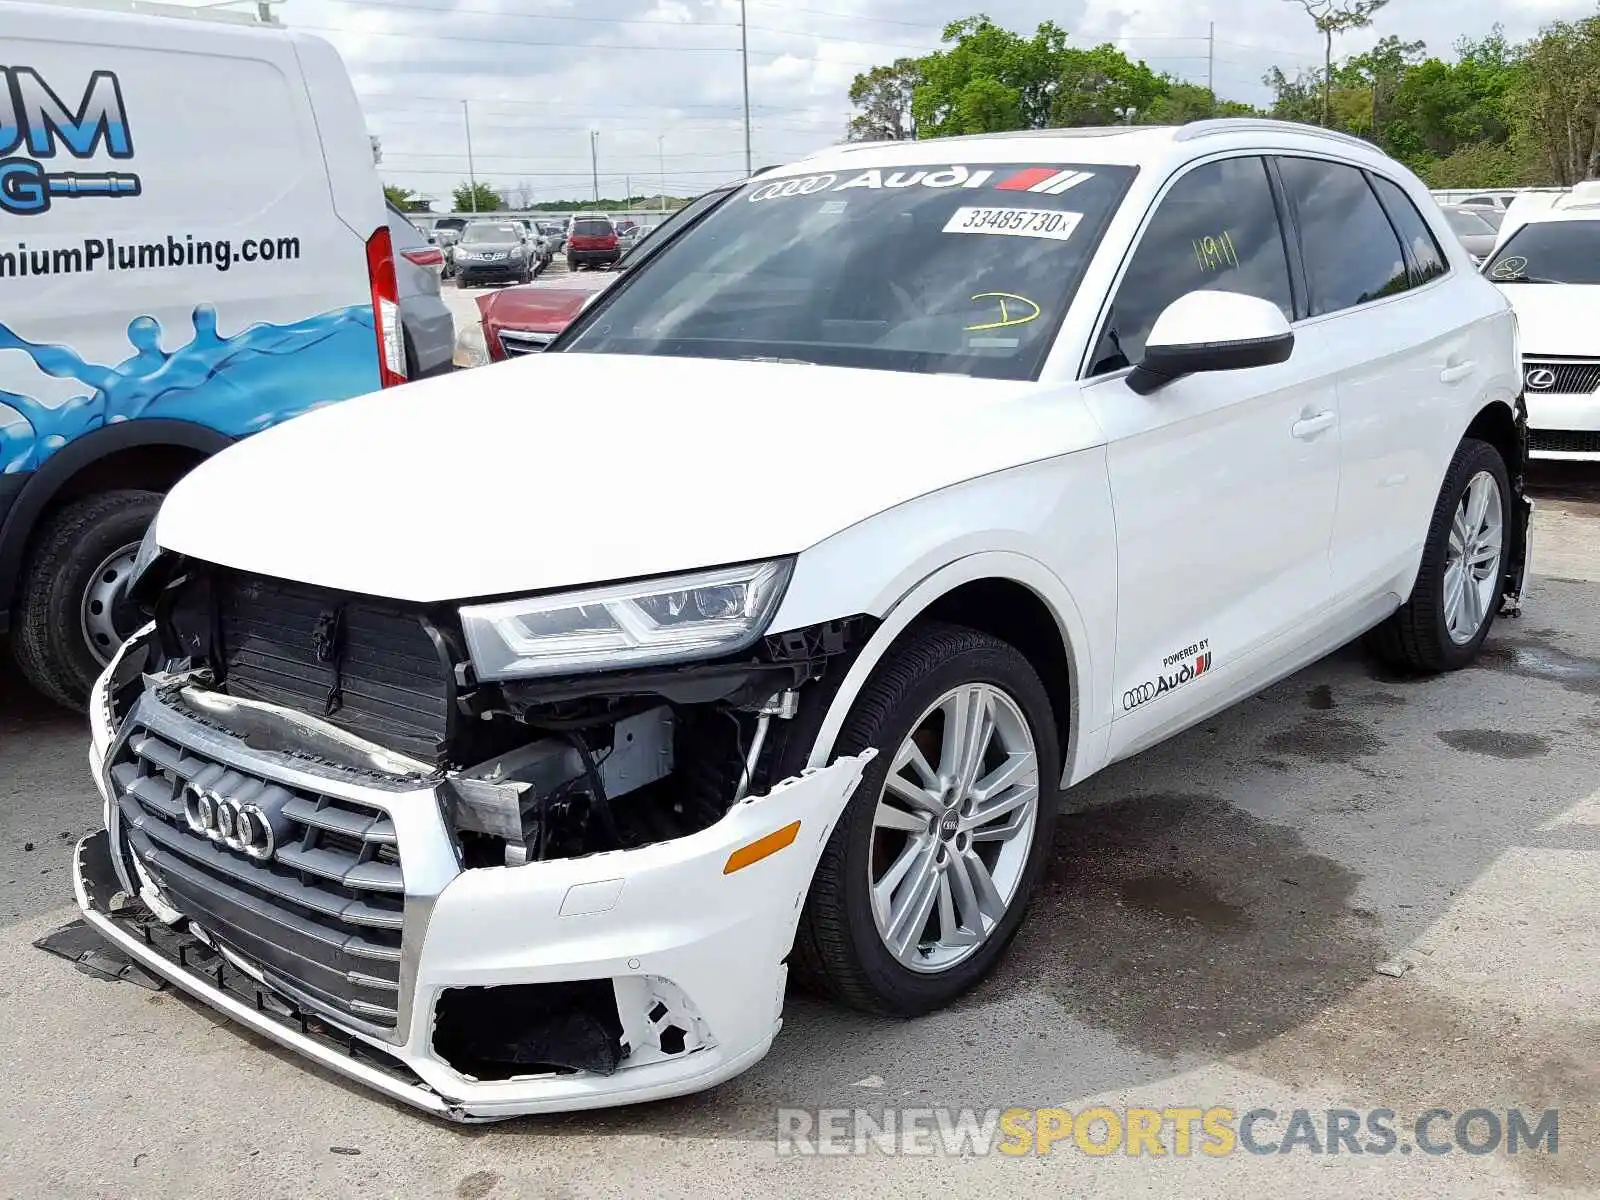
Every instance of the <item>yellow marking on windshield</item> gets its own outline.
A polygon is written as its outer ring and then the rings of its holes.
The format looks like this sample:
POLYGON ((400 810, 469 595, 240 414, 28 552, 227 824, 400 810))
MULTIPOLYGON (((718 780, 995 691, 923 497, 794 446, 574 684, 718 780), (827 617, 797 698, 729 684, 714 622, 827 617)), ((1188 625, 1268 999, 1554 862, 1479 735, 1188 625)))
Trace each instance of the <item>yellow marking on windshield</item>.
POLYGON ((965 326, 964 331, 971 332, 991 330, 1021 325, 1035 320, 1041 313, 1040 306, 1032 300, 1016 294, 1000 292, 988 292, 971 296, 969 300, 976 302, 985 299, 996 299, 999 303, 1000 321, 965 326), (1024 307, 1024 311, 1017 313, 1008 305, 1008 300, 1024 307))

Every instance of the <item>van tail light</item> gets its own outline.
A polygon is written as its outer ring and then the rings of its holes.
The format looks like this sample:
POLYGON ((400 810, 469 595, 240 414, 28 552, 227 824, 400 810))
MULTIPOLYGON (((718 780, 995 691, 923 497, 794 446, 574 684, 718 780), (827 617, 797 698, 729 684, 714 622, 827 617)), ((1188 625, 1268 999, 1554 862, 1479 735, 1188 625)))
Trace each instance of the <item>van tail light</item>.
POLYGON ((405 349, 391 236, 387 227, 380 227, 366 242, 367 262, 379 357, 380 386, 384 388, 406 383, 405 349))
POLYGON ((410 262, 418 267, 437 268, 442 268, 444 264, 444 257, 442 251, 436 247, 428 247, 403 250, 402 255, 410 262))

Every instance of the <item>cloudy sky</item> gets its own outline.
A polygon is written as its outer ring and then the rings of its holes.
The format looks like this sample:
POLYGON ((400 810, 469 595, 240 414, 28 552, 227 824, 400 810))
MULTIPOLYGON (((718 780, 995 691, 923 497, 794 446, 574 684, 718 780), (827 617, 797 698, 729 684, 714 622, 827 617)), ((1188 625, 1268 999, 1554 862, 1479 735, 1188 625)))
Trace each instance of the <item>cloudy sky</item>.
MULTIPOLYGON (((739 0, 284 0, 273 7, 283 23, 324 35, 340 49, 383 152, 382 176, 427 196, 441 197, 467 176, 466 129, 469 118, 476 178, 537 200, 587 197, 591 191, 591 131, 595 132, 600 194, 655 193, 690 194, 743 172, 739 0)), ((850 111, 846 90, 855 74, 879 63, 936 48, 942 23, 985 8, 977 0, 747 0, 753 157, 759 168, 841 139, 850 111)), ((1320 62, 1320 43, 1296 0, 1006 0, 986 0, 990 17, 1011 28, 1031 31, 1042 18, 1056 19, 1079 45, 1110 41, 1159 70, 1202 83, 1206 77, 1208 24, 1215 22, 1215 83, 1221 96, 1259 102, 1267 98, 1260 77, 1274 64, 1290 72, 1320 62)), ((1527 37, 1546 21, 1593 14, 1597 0, 1391 0, 1372 28, 1336 42, 1335 54, 1358 51, 1387 33, 1424 41, 1441 54, 1464 33, 1478 36, 1499 20, 1512 38, 1527 37)))

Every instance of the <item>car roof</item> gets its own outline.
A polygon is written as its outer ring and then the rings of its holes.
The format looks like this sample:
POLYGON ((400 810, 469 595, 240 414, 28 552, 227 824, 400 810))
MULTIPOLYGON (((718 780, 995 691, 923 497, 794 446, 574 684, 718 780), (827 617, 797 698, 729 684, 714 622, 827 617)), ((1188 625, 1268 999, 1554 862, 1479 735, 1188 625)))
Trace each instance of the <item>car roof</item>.
POLYGON ((965 157, 975 161, 1000 163, 1053 161, 1149 166, 1205 156, 1218 150, 1241 149, 1299 151, 1330 154, 1373 164, 1392 164, 1392 160, 1371 144, 1346 134, 1291 122, 1260 118, 1222 118, 1175 126, 1115 126, 1028 130, 909 141, 859 142, 833 146, 796 161, 757 173, 753 178, 868 167, 925 164, 933 160, 958 161, 965 157))

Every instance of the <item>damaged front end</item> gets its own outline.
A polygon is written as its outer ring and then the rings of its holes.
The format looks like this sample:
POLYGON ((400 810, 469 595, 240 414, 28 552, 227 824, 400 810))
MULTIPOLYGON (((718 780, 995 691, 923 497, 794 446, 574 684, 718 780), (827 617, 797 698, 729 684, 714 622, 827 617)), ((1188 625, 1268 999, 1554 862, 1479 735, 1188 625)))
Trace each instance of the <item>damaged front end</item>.
POLYGON ((819 852, 871 752, 801 771, 832 686, 870 630, 864 618, 755 640, 707 660, 483 681, 458 611, 336 594, 196 563, 168 563, 151 596, 157 621, 125 646, 94 694, 92 765, 105 800, 107 830, 80 845, 76 888, 87 919, 136 961, 266 1035, 386 1093, 456 1120, 634 1102, 706 1088, 759 1060, 779 1026, 788 951, 819 852))

